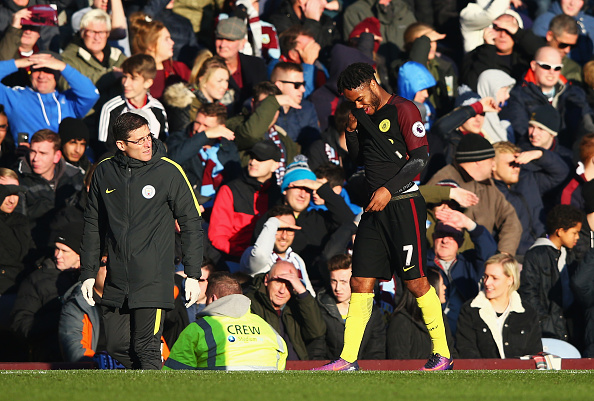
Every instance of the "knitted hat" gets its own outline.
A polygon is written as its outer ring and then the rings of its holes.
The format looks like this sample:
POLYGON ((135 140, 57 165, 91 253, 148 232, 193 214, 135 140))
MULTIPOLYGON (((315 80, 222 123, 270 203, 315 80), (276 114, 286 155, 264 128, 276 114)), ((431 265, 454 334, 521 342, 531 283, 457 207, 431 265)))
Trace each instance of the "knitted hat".
POLYGON ((67 246, 80 255, 81 249, 81 245, 83 233, 83 221, 73 221, 55 230, 54 242, 63 244, 67 246))
POLYGON ((85 123, 80 119, 76 119, 71 117, 67 117, 61 121, 58 132, 61 139, 62 145, 63 145, 73 139, 77 140, 81 140, 89 141, 90 134, 88 129, 85 123))
POLYGON ((458 88, 458 95, 455 100, 455 108, 459 107, 466 106, 473 104, 481 100, 481 98, 479 94, 473 91, 466 85, 463 85, 458 88))
POLYGON ((245 22, 241 19, 237 17, 232 17, 225 19, 221 20, 218 24, 215 31, 215 37, 218 39, 224 39, 234 41, 243 39, 247 34, 247 26, 245 22))
POLYGON ((311 171, 307 163, 307 160, 298 160, 288 165, 285 173, 281 187, 281 191, 284 191, 288 188, 289 184, 295 181, 304 179, 315 180, 317 179, 316 175, 311 171))
POLYGON ((455 159, 458 163, 473 162, 480 161, 495 157, 495 152, 490 142, 482 136, 477 134, 466 134, 461 139, 456 150, 455 159))
POLYGON ((463 232, 451 226, 445 224, 441 222, 438 222, 435 228, 433 236, 435 238, 433 239, 447 237, 451 237, 455 240, 459 247, 461 247, 464 241, 464 236, 463 232))
POLYGON ((529 124, 540 128, 546 131, 553 136, 557 136, 560 127, 561 121, 560 116, 557 110, 551 105, 547 104, 548 105, 542 105, 535 108, 531 115, 531 120, 530 118, 529 124))
POLYGON ((582 196, 584 200, 585 205, 584 206, 584 210, 586 214, 590 214, 590 213, 594 212, 594 179, 583 184, 581 188, 582 192, 582 196))

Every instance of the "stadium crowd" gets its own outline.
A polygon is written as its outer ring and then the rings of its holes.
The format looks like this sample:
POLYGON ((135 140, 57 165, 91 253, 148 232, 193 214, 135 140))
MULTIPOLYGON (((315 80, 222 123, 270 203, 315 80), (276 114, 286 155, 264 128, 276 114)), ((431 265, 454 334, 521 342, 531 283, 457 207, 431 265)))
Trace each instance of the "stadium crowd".
MULTIPOLYGON (((449 345, 455 358, 515 358, 542 352, 542 338, 562 340, 576 347, 583 357, 594 357, 594 15, 583 0, 479 0, 468 2, 412 0, 59 0, 2 0, 0 11, 0 323, 0 361, 95 361, 106 367, 121 366, 107 353, 100 306, 107 267, 117 259, 108 252, 111 233, 101 240, 101 266, 94 285, 95 307, 84 300, 80 289, 81 241, 92 177, 99 162, 119 152, 114 136, 114 121, 124 113, 141 110, 149 123, 150 135, 125 144, 134 151, 161 152, 182 169, 199 202, 204 236, 200 300, 186 310, 184 262, 179 224, 169 229, 176 240, 171 269, 175 266, 174 307, 166 312, 162 341, 163 361, 186 327, 202 319, 217 323, 217 316, 267 322, 282 339, 270 344, 288 360, 337 359, 344 342, 344 328, 350 298, 351 252, 359 221, 369 201, 363 166, 349 157, 345 132, 353 105, 338 92, 338 76, 350 63, 361 62, 374 66, 377 82, 387 91, 412 101, 420 110, 429 145, 429 166, 415 179, 427 203, 427 276, 441 300, 449 345), (226 278, 220 279, 232 290, 207 289, 209 275, 227 271, 241 286, 244 299, 226 278)), ((373 311, 360 348, 359 359, 428 359, 432 344, 413 296, 396 276, 377 284, 373 311)), ((179 360, 166 366, 173 368, 190 364, 178 349, 179 360)), ((145 188, 141 194, 148 200, 155 194, 145 188)))

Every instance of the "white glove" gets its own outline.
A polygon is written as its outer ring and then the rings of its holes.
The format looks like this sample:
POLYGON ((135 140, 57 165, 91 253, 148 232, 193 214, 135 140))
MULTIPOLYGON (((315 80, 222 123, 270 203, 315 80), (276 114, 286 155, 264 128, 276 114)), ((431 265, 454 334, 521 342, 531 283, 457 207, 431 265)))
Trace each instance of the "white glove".
POLYGON ((95 279, 93 278, 89 278, 84 281, 81 287, 81 291, 83 295, 83 297, 90 306, 94 306, 95 302, 93 298, 93 289, 95 281, 95 279))
POLYGON ((186 309, 197 302, 201 292, 198 279, 187 277, 185 284, 185 297, 188 301, 185 305, 186 309))

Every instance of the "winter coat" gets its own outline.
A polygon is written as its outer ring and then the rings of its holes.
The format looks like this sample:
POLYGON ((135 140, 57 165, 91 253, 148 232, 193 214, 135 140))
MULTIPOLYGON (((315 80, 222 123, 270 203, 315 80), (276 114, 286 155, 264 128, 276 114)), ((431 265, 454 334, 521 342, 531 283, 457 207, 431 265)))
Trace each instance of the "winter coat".
MULTIPOLYGON (((525 256, 521 273, 520 287, 518 291, 525 303, 532 306, 536 311, 543 337, 560 339, 565 341, 569 340, 567 323, 563 306, 563 292, 560 273, 558 269, 558 261, 561 255, 562 251, 556 248, 548 238, 539 238, 528 251, 525 256)), ((566 262, 571 276, 573 257, 568 252, 566 262)))
MULTIPOLYGON (((404 308, 392 315, 388 324, 386 335, 386 342, 387 346, 386 359, 428 359, 432 354, 432 344, 430 335, 424 322, 416 320, 404 308)), ((447 319, 443 317, 446 333, 446 338, 453 358, 457 357, 452 334, 447 319)))
POLYGON ((61 300, 63 304, 59 321, 59 333, 60 347, 65 362, 72 362, 91 361, 97 349, 100 334, 101 316, 101 308, 98 304, 91 306, 84 298, 81 289, 82 283, 78 282, 71 287, 64 295, 61 300))
MULTIPOLYGON (((18 133, 23 132, 27 133, 32 137, 34 133, 41 129, 48 128, 55 132, 59 132, 59 124, 65 117, 83 118, 99 98, 99 93, 90 79, 84 76, 74 68, 67 64, 65 68, 61 73, 71 87, 71 89, 61 92, 56 91, 46 94, 41 94, 30 88, 10 88, 0 84, 0 104, 4 105, 11 131, 16 143, 18 139, 18 133)), ((6 76, 18 70, 13 59, 5 61, 0 61, 0 80, 6 76)))
POLYGON ((443 279, 446 288, 446 297, 445 312, 451 331, 455 335, 457 328, 458 315, 464 303, 473 298, 479 293, 479 284, 484 274, 484 262, 497 252, 497 245, 489 232, 482 226, 478 225, 475 229, 469 232, 470 237, 475 247, 474 249, 468 249, 458 254, 446 273, 436 256, 433 248, 427 250, 427 265, 437 267, 443 279))
MULTIPOLYGON (((490 69, 482 72, 479 76, 477 84, 477 92, 481 98, 490 97, 496 100, 498 91, 502 88, 507 87, 511 88, 515 85, 516 81, 504 72, 496 69, 490 69)), ((481 131, 489 142, 494 143, 501 141, 509 141, 514 142, 512 137, 509 135, 508 130, 513 132, 508 121, 501 121, 497 112, 486 112, 483 126, 481 131)))
MULTIPOLYGON (((323 288, 318 293, 316 297, 318 305, 323 319, 326 325, 326 333, 324 337, 319 338, 310 345, 310 359, 329 360, 335 360, 339 358, 344 345, 344 337, 345 323, 337 307, 335 298, 332 296, 332 292, 323 288)), ((378 307, 374 305, 371 316, 366 326, 359 350, 358 359, 362 360, 385 359, 386 353, 385 349, 386 341, 386 327, 382 312, 378 307)))
MULTIPOLYGON (((34 246, 31 236, 28 218, 17 212, 6 214, 0 210, 0 296, 9 292, 16 292, 20 283, 28 273, 25 269, 25 259, 34 246)), ((1 199, 2 203, 5 200, 1 199)))
POLYGON ((48 258, 44 260, 40 268, 32 273, 21 283, 11 315, 11 327, 18 337, 24 339, 29 346, 32 361, 45 362, 62 361, 58 339, 58 326, 62 303, 60 299, 71 286, 75 284, 78 278, 79 270, 58 271, 53 259, 48 258))
POLYGON ((509 7, 507 0, 478 0, 475 2, 470 2, 460 12, 460 27, 464 43, 464 52, 467 53, 484 44, 483 33, 484 29, 490 26, 494 20, 505 12, 509 7))
POLYGON ((496 187, 492 179, 478 182, 471 178, 463 168, 456 164, 450 164, 437 172, 429 181, 427 184, 435 184, 443 180, 448 179, 455 181, 460 187, 475 193, 481 201, 477 204, 466 209, 463 213, 479 224, 483 226, 494 236, 498 244, 498 250, 501 252, 507 252, 514 255, 520 242, 522 226, 512 205, 510 204, 496 187))
POLYGON ((517 253, 522 256, 541 235, 545 234, 546 213, 543 202, 543 197, 547 192, 561 184, 566 178, 569 172, 567 167, 558 154, 542 149, 543 156, 522 167, 520 171, 519 182, 509 185, 499 180, 493 179, 496 186, 513 206, 520 221, 523 229, 520 243, 517 253))
POLYGON ((307 149, 312 142, 320 138, 320 130, 318 122, 318 117, 314 106, 309 100, 302 100, 300 109, 289 108, 287 113, 281 106, 277 121, 277 125, 283 128, 286 132, 289 138, 300 145, 303 149, 307 149))
POLYGON ((252 290, 247 295, 251 302, 251 311, 265 320, 287 341, 287 345, 293 348, 299 360, 306 360, 310 358, 307 349, 307 345, 318 337, 324 336, 326 330, 326 326, 316 302, 312 295, 307 290, 302 294, 292 296, 291 298, 280 311, 275 310, 266 291, 266 287, 264 284, 264 279, 265 273, 255 276, 252 290), (281 330, 281 321, 284 328, 284 331, 281 330))
POLYGON ((584 346, 584 351, 583 356, 590 358, 594 356, 594 249, 590 249, 580 262, 571 278, 572 290, 576 301, 584 310, 585 331, 584 346))
POLYGON ((246 55, 242 53, 238 53, 242 80, 242 85, 241 89, 232 76, 229 78, 229 88, 234 91, 233 111, 230 115, 236 114, 240 112, 245 102, 254 95, 253 90, 254 86, 261 82, 268 80, 266 66, 264 60, 258 57, 246 55))
POLYGON ((510 97, 507 104, 499 114, 501 119, 509 120, 514 130, 516 142, 520 143, 527 142, 528 131, 530 116, 538 106, 551 104, 559 112, 561 119, 561 125, 558 137, 559 141, 565 146, 571 148, 579 133, 589 128, 584 117, 591 117, 594 113, 588 104, 584 90, 579 86, 566 81, 564 77, 560 76, 560 80, 555 86, 555 94, 550 104, 548 97, 544 95, 540 87, 536 85, 536 81, 532 70, 528 70, 521 84, 514 87, 510 93, 510 97))
POLYGON ((257 222, 271 207, 280 202, 281 195, 274 176, 263 183, 249 176, 245 169, 241 176, 225 185, 221 186, 217 194, 211 216, 211 221, 216 223, 209 226, 208 237, 214 247, 220 251, 231 256, 238 261, 244 251, 251 245, 253 232, 257 222))
POLYGON ((518 358, 525 355, 533 355, 542 351, 541 335, 538 324, 538 316, 534 309, 526 302, 521 299, 515 290, 510 297, 510 310, 500 333, 497 323, 497 315, 483 291, 479 293, 475 298, 464 305, 460 313, 456 338, 457 349, 460 358, 476 359, 481 358, 518 358))
MULTIPOLYGON (((591 59, 594 49, 594 17, 585 13, 583 8, 574 18, 578 24, 580 30, 577 44, 571 50, 569 57, 582 65, 591 59)), ((549 28, 550 22, 554 17, 563 13, 560 3, 560 1, 553 1, 550 5, 549 10, 535 19, 532 30, 537 36, 545 37, 549 28)))
POLYGON ((188 277, 200 279, 201 273, 203 239, 199 206, 193 191, 181 166, 165 157, 164 145, 154 138, 152 158, 146 162, 130 158, 120 151, 99 164, 92 178, 87 207, 85 211, 85 226, 81 249, 81 281, 96 277, 103 248, 108 247, 107 275, 101 304, 120 308, 127 297, 129 308, 153 308, 172 309, 174 305, 173 291, 174 283, 174 246, 175 234, 174 219, 179 223, 182 235, 184 270, 188 277))
POLYGON ((329 127, 327 130, 321 133, 321 139, 318 140, 312 143, 305 154, 308 159, 308 164, 311 170, 314 171, 320 166, 324 164, 333 163, 342 166, 345 172, 345 176, 348 178, 357 171, 357 167, 348 154, 348 150, 342 148, 339 141, 340 133, 333 127, 329 127))

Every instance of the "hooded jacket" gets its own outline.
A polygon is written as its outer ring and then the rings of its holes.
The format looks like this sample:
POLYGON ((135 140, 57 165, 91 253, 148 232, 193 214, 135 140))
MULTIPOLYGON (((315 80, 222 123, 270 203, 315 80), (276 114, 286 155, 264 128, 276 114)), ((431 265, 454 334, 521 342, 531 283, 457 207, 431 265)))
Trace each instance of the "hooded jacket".
POLYGON ((471 358, 475 359, 482 358, 518 358, 525 355, 533 355, 542 351, 541 335, 538 324, 538 317, 534 309, 520 298, 519 294, 515 290, 510 297, 509 313, 500 331, 498 327, 497 314, 482 290, 475 298, 464 305, 461 311, 458 322, 458 331, 456 336, 457 348, 460 358, 471 358))
MULTIPOLYGON (((30 137, 40 129, 48 128, 55 132, 59 132, 59 124, 65 117, 83 118, 99 98, 99 93, 89 78, 85 77, 73 67, 67 64, 61 74, 72 88, 61 93, 55 90, 51 93, 41 94, 28 87, 20 87, 10 88, 0 83, 0 104, 4 105, 6 114, 8 118, 12 134, 16 143, 19 132, 29 133, 30 137)), ((18 70, 14 60, 0 61, 0 80, 18 70)))
POLYGON ((146 162, 131 158, 119 150, 113 157, 103 160, 96 169, 92 179, 85 215, 85 226, 81 249, 81 281, 96 277, 103 248, 108 247, 107 275, 101 304, 121 308, 126 297, 130 308, 151 308, 174 309, 173 291, 174 283, 174 254, 175 218, 180 225, 183 250, 184 269, 187 276, 198 279, 201 275, 202 251, 203 246, 201 220, 198 202, 183 170, 178 164, 165 157, 164 144, 153 138, 153 156, 146 162))
MULTIPOLYGON (((414 61, 408 61, 398 69, 398 95, 406 99, 413 101, 417 92, 427 89, 432 88, 436 85, 436 81, 426 67, 419 63, 414 61)), ((425 129, 429 130, 435 118, 435 108, 428 99, 422 104, 415 102, 421 113, 422 120, 425 124, 425 129)))
POLYGON ((250 299, 241 294, 231 294, 215 300, 198 313, 196 322, 190 324, 180 335, 173 347, 163 369, 234 370, 284 370, 287 356, 287 348, 285 342, 277 332, 265 321, 259 316, 250 312, 250 299))
MULTIPOLYGON (((565 248, 559 249, 547 238, 539 238, 528 251, 525 256, 521 273, 520 287, 518 291, 524 301, 535 309, 538 316, 543 337, 553 338, 568 341, 568 333, 567 324, 563 307, 563 291, 560 273, 558 267, 558 262, 563 253, 567 252, 565 248)), ((573 257, 569 252, 566 258, 567 267, 571 272, 573 257)))
MULTIPOLYGON (((484 70, 478 77, 477 91, 481 98, 490 97, 496 100, 498 91, 502 88, 507 87, 511 88, 515 85, 516 81, 506 73, 500 70, 494 69, 484 70)), ((508 134, 509 121, 501 121, 497 112, 486 112, 483 126, 481 131, 489 142, 493 143, 501 141, 509 141, 514 143, 513 136, 509 134, 514 132, 510 127, 508 134)))

